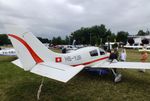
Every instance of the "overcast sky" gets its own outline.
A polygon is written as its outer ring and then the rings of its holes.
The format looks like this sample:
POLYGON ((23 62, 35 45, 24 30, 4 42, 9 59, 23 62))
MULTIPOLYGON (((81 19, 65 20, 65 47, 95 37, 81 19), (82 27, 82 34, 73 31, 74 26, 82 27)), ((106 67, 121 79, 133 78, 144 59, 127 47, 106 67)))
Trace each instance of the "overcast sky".
POLYGON ((25 31, 25 32, 29 31, 36 34, 38 36, 51 37, 60 35, 61 36, 69 35, 72 32, 82 27, 89 27, 95 25, 105 24, 108 29, 115 33, 121 30, 127 31, 131 34, 135 34, 137 33, 139 29, 143 29, 144 31, 149 30, 150 30, 150 0, 0 0, 0 33, 11 33, 10 29, 14 27, 25 31))

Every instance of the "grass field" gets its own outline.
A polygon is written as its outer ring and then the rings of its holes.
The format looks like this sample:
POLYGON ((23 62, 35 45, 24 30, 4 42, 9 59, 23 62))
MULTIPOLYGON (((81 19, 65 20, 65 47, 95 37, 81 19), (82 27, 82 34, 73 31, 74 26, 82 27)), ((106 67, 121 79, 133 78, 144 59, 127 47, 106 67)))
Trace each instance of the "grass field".
MULTIPOLYGON (((116 84, 113 82, 113 78, 111 74, 109 75, 105 75, 101 76, 97 75, 93 75, 85 71, 82 71, 67 83, 63 83, 53 80, 46 78, 45 79, 40 98, 40 101, 150 101, 150 71, 146 71, 146 73, 141 73, 136 70, 132 70, 122 69, 123 70, 119 70, 123 75, 122 82, 116 84)), ((36 101, 36 94, 41 81, 42 77, 36 75, 28 72, 26 72, 9 62, 15 59, 15 57, 8 57, 0 56, 0 101, 36 101)), ((139 61, 140 55, 138 51, 136 50, 127 50, 127 52, 128 56, 127 61, 139 61)), ((150 61, 150 59, 147 60, 150 61)))

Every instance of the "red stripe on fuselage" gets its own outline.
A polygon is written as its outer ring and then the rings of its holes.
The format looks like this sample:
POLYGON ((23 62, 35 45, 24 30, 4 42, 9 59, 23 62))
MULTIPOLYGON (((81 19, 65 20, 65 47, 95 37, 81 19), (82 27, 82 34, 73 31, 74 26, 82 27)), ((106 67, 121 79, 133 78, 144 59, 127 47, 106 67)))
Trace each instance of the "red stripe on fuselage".
POLYGON ((21 38, 17 36, 12 34, 9 34, 7 35, 16 39, 24 45, 27 49, 35 61, 36 63, 40 63, 44 61, 34 52, 34 51, 28 44, 27 42, 26 42, 21 38))
POLYGON ((107 56, 102 58, 101 58, 91 61, 79 64, 73 65, 71 66, 75 66, 84 65, 88 65, 92 63, 96 62, 110 58, 107 56))

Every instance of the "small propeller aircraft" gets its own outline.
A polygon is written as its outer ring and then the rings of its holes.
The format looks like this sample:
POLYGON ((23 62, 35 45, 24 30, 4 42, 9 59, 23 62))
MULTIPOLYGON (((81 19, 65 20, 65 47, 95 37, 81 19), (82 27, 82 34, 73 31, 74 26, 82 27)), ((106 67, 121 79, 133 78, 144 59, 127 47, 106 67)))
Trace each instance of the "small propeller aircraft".
POLYGON ((150 49, 149 49, 143 48, 145 49, 140 49, 137 51, 142 52, 146 51, 144 52, 150 52, 150 49))
MULTIPOLYGON (((93 68, 108 68, 113 70, 113 68, 119 68, 138 69, 150 69, 150 63, 132 62, 111 62, 107 60, 109 60, 109 56, 110 54, 106 52, 102 49, 98 47, 85 47, 77 50, 70 53, 63 54, 59 53, 56 53, 50 50, 46 47, 32 34, 25 33, 23 34, 8 34, 9 37, 16 51, 16 55, 20 58, 12 62, 13 63, 18 66, 25 70, 25 71, 29 71, 36 74, 53 79, 63 82, 67 82, 84 68, 86 67, 93 68)), ((114 71, 114 75, 116 75, 115 73, 114 71)))

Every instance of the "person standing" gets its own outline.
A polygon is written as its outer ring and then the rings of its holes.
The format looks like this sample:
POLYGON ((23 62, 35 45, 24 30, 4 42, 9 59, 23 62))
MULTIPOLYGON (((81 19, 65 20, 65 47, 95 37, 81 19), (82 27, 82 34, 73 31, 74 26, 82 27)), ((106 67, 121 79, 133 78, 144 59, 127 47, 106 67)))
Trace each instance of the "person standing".
POLYGON ((141 62, 146 62, 146 61, 148 58, 148 54, 145 49, 143 53, 142 51, 141 58, 141 62))
POLYGON ((124 61, 122 62, 126 61, 126 56, 127 58, 126 51, 124 48, 120 54, 120 61, 124 61))
MULTIPOLYGON (((148 58, 148 54, 145 49, 141 54, 141 60, 140 58, 141 62, 146 62, 146 61, 148 58)), ((145 69, 141 69, 140 72, 145 72, 145 69)))
POLYGON ((109 59, 112 63, 114 60, 118 60, 116 59, 118 58, 116 53, 114 53, 116 52, 112 50, 109 57, 109 59))
POLYGON ((118 61, 119 54, 118 49, 119 48, 115 48, 114 51, 115 56, 116 54, 116 60, 118 61))

